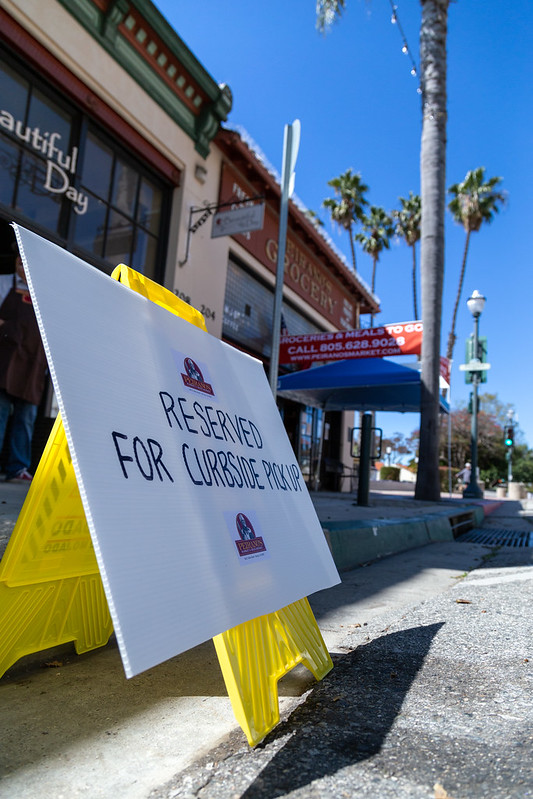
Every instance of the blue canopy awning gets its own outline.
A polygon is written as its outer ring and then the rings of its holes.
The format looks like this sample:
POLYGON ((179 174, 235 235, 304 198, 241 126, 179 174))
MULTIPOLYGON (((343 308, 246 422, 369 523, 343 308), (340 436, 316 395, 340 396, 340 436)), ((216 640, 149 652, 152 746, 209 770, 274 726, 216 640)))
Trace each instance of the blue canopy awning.
MULTIPOLYGON (((354 410, 371 411, 420 412, 421 381, 420 374, 417 369, 406 366, 381 358, 375 359, 369 358, 338 361, 322 366, 314 367, 280 377, 278 381, 278 396, 304 404, 332 411, 354 410)), ((447 413, 450 407, 442 396, 440 400, 440 410, 447 413)))

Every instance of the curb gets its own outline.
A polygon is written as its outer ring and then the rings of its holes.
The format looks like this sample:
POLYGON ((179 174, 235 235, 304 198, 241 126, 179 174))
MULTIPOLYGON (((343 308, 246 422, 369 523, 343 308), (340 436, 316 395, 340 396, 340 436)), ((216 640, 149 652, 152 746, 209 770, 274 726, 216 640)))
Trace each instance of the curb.
POLYGON ((464 506, 459 509, 425 516, 412 517, 408 520, 366 520, 330 521, 321 524, 335 563, 339 571, 347 571, 372 561, 410 549, 436 542, 452 541, 465 532, 481 525, 488 510, 482 504, 470 507, 464 506))

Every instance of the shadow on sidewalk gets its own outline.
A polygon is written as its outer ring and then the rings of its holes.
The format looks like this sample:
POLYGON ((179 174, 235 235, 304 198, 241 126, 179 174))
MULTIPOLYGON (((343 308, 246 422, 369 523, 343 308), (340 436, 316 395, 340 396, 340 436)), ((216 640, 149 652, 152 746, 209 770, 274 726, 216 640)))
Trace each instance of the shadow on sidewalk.
MULTIPOLYGON (((361 620, 346 609, 355 603, 377 611, 386 611, 388 599, 414 580, 425 574, 429 580, 432 573, 444 570, 456 572, 458 576, 480 566, 489 548, 480 544, 451 542, 435 542, 430 544, 380 558, 370 564, 370 568, 358 567, 340 574, 341 582, 333 587, 316 592, 309 597, 310 604, 321 630, 361 620)), ((411 602, 419 601, 417 595, 412 593, 411 602)))
POLYGON ((268 743, 285 736, 292 736, 243 794, 241 799, 260 799, 284 796, 316 780, 335 773, 348 766, 367 759, 379 752, 399 712, 409 689, 422 666, 434 638, 444 623, 437 623, 385 635, 359 647, 350 654, 337 658, 333 671, 315 687, 306 702, 293 712, 287 722, 280 725, 267 737, 268 743))

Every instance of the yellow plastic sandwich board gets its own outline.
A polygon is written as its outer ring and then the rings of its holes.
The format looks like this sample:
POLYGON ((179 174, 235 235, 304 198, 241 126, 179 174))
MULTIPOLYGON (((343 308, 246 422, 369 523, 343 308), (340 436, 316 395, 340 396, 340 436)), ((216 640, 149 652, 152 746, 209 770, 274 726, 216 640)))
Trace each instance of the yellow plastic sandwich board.
MULTIPOLYGON (((62 422, 58 415, 6 550, 0 564, 0 676, 22 656, 73 641, 78 654, 106 644, 113 629, 108 607, 72 463, 62 422)), ((121 265, 114 270, 113 277, 139 293, 205 330, 205 322, 201 314, 168 291, 139 273, 121 265)))
MULTIPOLYGON (((112 631, 111 620, 62 424, 58 417, 0 567, 0 675, 23 655, 74 640, 77 653, 105 645, 112 631)), ((251 745, 257 744, 279 721, 277 681, 298 663, 304 663, 319 680, 333 667, 307 600, 303 599, 278 611, 242 624, 214 638, 215 645, 234 712, 251 745)), ((205 331, 205 323, 200 313, 157 284, 122 264, 113 272, 113 278, 205 331)))

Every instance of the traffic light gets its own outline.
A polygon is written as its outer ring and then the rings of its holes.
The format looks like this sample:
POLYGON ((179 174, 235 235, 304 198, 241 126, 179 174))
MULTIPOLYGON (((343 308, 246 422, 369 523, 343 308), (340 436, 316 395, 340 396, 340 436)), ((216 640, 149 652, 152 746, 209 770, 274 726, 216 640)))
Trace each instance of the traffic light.
POLYGON ((505 445, 508 447, 512 447, 514 443, 514 430, 513 426, 507 426, 505 429, 505 445))

